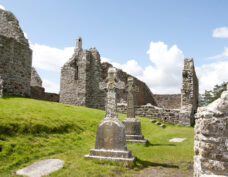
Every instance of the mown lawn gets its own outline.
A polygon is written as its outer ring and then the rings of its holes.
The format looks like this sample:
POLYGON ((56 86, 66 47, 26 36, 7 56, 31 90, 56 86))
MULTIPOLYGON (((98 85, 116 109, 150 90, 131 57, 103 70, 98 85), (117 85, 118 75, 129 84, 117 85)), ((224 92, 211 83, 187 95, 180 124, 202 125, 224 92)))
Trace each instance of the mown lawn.
MULTIPOLYGON (((151 123, 148 118, 140 117, 142 128, 142 132, 149 141, 148 145, 138 144, 127 144, 128 149, 132 150, 133 155, 137 156, 137 162, 126 167, 122 163, 112 162, 106 162, 90 160, 84 160, 84 155, 88 154, 90 149, 94 147, 96 135, 97 126, 104 117, 104 111, 49 102, 17 97, 5 97, 0 99, 0 177, 16 176, 15 171, 38 160, 49 158, 59 158, 65 161, 64 168, 48 176, 55 177, 70 177, 93 176, 101 177, 102 176, 131 176, 140 170, 152 166, 158 166, 175 169, 179 168, 185 170, 189 163, 193 161, 193 136, 194 132, 192 127, 183 127, 166 124, 168 126, 164 129, 151 123), (169 143, 169 139, 174 137, 187 138, 183 143, 169 143)), ((127 116, 121 113, 119 116, 122 121, 127 116)))

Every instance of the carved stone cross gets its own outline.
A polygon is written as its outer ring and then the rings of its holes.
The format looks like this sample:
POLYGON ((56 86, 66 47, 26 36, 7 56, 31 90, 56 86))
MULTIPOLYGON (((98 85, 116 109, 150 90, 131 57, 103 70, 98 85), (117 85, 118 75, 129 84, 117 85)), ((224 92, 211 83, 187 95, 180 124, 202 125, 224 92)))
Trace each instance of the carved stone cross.
POLYGON ((123 81, 117 80, 116 75, 116 69, 112 67, 108 69, 108 76, 106 80, 109 82, 105 83, 107 82, 101 82, 99 83, 99 87, 101 90, 105 90, 107 92, 106 101, 106 113, 105 118, 118 118, 117 107, 116 93, 116 89, 124 89, 125 87, 125 85, 123 81))
POLYGON ((128 92, 127 101, 127 118, 135 118, 135 109, 134 105, 135 101, 135 92, 139 92, 139 88, 134 84, 134 78, 132 77, 128 77, 127 92, 128 92))

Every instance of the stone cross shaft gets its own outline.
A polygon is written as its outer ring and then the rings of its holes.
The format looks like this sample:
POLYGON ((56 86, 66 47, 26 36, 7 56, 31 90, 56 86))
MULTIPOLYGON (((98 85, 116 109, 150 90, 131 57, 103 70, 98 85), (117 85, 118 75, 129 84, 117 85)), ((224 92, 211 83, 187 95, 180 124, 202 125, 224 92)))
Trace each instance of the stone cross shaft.
POLYGON ((123 81, 117 80, 116 75, 116 69, 112 67, 108 69, 108 76, 106 80, 109 82, 105 83, 107 82, 101 82, 99 83, 99 87, 101 90, 105 90, 107 92, 106 101, 106 113, 105 118, 118 118, 117 107, 116 93, 116 89, 124 89, 125 87, 125 85, 123 81))
POLYGON ((2 80, 0 76, 0 97, 4 96, 3 95, 3 78, 2 80))
POLYGON ((128 92, 127 101, 127 118, 135 118, 135 109, 134 105, 135 101, 135 92, 139 92, 139 88, 134 84, 134 80, 133 77, 128 77, 127 92, 128 92))

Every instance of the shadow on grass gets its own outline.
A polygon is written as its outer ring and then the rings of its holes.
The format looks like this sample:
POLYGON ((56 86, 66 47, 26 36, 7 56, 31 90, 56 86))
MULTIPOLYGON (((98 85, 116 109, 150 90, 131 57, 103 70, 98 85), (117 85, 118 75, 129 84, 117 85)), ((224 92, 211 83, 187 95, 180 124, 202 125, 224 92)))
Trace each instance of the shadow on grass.
POLYGON ((148 141, 145 145, 145 147, 154 146, 177 146, 174 144, 153 144, 148 141))
POLYGON ((136 167, 140 169, 146 168, 149 167, 159 167, 170 168, 174 168, 178 169, 179 167, 179 166, 171 164, 161 163, 157 163, 144 160, 139 160, 141 159, 137 158, 136 163, 136 167))

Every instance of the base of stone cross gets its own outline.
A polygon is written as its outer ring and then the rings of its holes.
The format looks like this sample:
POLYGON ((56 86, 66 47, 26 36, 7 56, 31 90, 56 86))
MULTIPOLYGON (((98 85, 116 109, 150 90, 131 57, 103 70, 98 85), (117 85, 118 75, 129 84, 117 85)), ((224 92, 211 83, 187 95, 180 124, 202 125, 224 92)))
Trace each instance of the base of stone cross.
POLYGON ((144 135, 141 134, 141 124, 139 120, 135 118, 126 118, 123 122, 125 126, 126 141, 128 142, 137 143, 146 143, 149 141, 146 139, 144 139, 144 135))
POLYGON ((100 149, 91 149, 89 155, 87 155, 83 156, 87 159, 96 159, 103 160, 114 161, 118 161, 126 163, 133 162, 136 160, 136 157, 132 156, 131 151, 127 150, 127 151, 108 150, 100 149))

